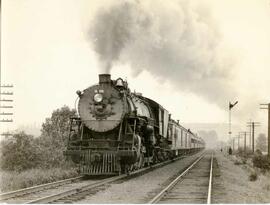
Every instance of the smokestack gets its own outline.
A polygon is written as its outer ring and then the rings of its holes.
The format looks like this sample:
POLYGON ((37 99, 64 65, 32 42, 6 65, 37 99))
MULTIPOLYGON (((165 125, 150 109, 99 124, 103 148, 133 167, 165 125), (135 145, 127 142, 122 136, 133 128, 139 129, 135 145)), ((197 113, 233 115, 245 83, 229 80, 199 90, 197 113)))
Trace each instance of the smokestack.
POLYGON ((100 74, 99 77, 99 84, 110 84, 111 82, 111 75, 109 74, 100 74))

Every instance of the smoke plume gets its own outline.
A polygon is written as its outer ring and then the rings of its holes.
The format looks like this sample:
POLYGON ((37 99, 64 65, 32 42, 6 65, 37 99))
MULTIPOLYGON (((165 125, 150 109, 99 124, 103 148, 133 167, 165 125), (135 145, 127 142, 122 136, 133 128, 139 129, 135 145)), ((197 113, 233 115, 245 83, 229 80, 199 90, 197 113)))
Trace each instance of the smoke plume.
POLYGON ((104 8, 99 11, 91 24, 90 33, 90 38, 94 48, 98 55, 102 64, 102 72, 110 73, 114 63, 130 64, 136 76, 142 71, 147 70, 157 78, 169 81, 178 89, 195 93, 211 102, 214 102, 221 107, 227 107, 228 100, 233 99, 235 95, 231 85, 232 79, 232 69, 234 62, 230 55, 225 55, 226 49, 222 42, 222 37, 219 33, 218 29, 207 9, 193 6, 187 1, 168 1, 168 2, 152 0, 144 1, 122 1, 106 9, 104 8))
POLYGON ((149 19, 138 6, 137 4, 128 2, 123 3, 113 6, 107 10, 103 9, 97 15, 94 23, 90 33, 91 40, 94 42, 94 46, 95 50, 99 55, 101 66, 103 72, 109 73, 112 68, 112 64, 120 60, 120 56, 125 50, 127 46, 132 44, 132 41, 136 40, 137 37, 134 31, 138 32, 149 28, 148 23, 149 19))

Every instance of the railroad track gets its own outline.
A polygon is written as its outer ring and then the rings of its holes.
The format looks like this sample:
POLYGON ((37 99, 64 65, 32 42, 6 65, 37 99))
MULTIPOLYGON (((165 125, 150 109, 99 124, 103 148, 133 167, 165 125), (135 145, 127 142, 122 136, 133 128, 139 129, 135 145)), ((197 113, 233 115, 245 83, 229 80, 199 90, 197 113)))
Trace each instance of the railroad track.
POLYGON ((168 203, 173 204, 177 203, 178 204, 185 204, 189 203, 196 204, 200 203, 209 204, 211 203, 212 183, 213 161, 213 153, 207 153, 202 155, 194 162, 174 179, 170 184, 163 189, 151 199, 148 203, 151 204, 157 203, 168 204, 168 203))
POLYGON ((187 156, 183 156, 175 159, 156 164, 150 167, 147 167, 130 173, 103 179, 95 180, 82 180, 82 177, 80 177, 64 180, 57 182, 46 184, 28 188, 7 193, 0 194, 0 202, 9 203, 37 204, 38 203, 70 203, 82 199, 90 193, 97 188, 113 182, 119 180, 136 176, 148 172, 157 168, 168 164, 173 161, 181 159, 187 156))
POLYGON ((13 191, 0 194, 0 202, 11 203, 26 203, 29 201, 34 199, 43 194, 55 191, 55 190, 60 188, 67 189, 72 185, 75 184, 80 184, 85 182, 81 181, 84 179, 83 178, 82 176, 78 176, 78 177, 71 178, 54 182, 50 183, 43 184, 26 188, 13 191))

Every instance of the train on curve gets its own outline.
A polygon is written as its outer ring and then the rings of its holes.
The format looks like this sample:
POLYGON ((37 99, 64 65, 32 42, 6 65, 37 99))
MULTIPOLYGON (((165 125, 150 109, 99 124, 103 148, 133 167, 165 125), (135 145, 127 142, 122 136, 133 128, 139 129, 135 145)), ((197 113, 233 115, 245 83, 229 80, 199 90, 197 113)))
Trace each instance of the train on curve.
POLYGON ((171 114, 158 103, 138 93, 132 93, 128 87, 128 83, 120 78, 112 80, 110 74, 101 74, 99 77, 99 83, 89 87, 83 91, 77 91, 79 99, 78 106, 78 117, 71 117, 70 132, 67 149, 64 153, 68 156, 79 166, 80 173, 84 175, 111 175, 128 172, 182 155, 190 153, 194 153, 204 149, 205 145, 204 141, 198 136, 182 126, 177 122, 171 118, 171 114))

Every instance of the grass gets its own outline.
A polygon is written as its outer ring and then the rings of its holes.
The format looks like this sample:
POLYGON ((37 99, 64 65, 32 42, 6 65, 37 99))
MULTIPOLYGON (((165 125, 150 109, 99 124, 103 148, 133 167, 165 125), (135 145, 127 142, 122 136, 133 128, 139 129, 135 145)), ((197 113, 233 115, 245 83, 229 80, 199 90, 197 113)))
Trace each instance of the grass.
POLYGON ((33 169, 21 172, 17 172, 13 171, 9 172, 6 171, 0 172, 1 177, 0 186, 1 192, 6 192, 15 190, 46 183, 53 182, 55 181, 78 176, 78 175, 77 171, 73 168, 69 169, 59 168, 53 168, 49 169, 33 169))

